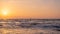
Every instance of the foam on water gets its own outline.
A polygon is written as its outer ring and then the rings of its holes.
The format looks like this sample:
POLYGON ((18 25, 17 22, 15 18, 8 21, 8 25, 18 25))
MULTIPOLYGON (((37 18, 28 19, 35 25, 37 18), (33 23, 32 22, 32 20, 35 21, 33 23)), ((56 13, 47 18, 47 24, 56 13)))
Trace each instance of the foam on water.
POLYGON ((18 34, 16 33, 21 34, 60 34, 60 20, 54 20, 56 21, 52 20, 28 20, 24 21, 26 20, 23 20, 19 21, 21 20, 17 21, 13 21, 9 20, 11 21, 1 21, 0 24, 0 33, 3 34, 18 34))

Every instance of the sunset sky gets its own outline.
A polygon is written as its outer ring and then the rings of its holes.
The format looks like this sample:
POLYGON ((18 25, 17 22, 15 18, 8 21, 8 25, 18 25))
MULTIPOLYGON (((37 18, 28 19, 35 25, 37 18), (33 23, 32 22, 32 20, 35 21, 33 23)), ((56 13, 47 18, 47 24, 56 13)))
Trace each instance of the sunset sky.
POLYGON ((59 18, 60 20, 60 0, 0 0, 0 18, 50 18, 48 19, 55 18, 59 18))

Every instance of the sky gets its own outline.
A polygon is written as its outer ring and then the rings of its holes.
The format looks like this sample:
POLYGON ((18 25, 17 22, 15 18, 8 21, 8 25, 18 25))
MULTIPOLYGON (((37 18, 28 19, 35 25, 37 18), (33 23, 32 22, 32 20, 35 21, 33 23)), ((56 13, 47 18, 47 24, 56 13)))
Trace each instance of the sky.
POLYGON ((60 0, 0 0, 0 18, 4 17, 3 18, 42 18, 42 19, 46 19, 47 17, 48 19, 52 19, 52 18, 54 19, 57 18, 60 19, 60 16, 59 16, 60 15, 60 0), (6 14, 6 11, 7 11, 8 14, 7 15, 3 15, 2 10, 5 11, 6 14), (6 10, 6 11, 5 10, 6 10))

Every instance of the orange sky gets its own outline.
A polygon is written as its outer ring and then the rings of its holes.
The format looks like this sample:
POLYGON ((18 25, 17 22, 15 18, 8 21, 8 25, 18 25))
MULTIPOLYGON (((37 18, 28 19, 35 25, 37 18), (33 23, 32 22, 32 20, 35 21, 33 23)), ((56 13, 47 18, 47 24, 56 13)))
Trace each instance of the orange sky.
POLYGON ((2 18, 60 18, 60 15, 59 17, 60 13, 60 0, 0 0, 0 16, 2 18), (1 13, 2 11, 1 10, 4 10, 5 7, 8 11, 8 15, 4 15, 1 13))

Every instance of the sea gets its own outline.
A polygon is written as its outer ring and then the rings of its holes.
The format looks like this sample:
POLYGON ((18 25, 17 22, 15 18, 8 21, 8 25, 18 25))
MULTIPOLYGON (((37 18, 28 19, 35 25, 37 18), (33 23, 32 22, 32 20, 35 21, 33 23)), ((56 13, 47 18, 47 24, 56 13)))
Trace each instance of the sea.
POLYGON ((0 19, 0 34, 60 34, 60 19, 5 19, 7 20, 0 19))

